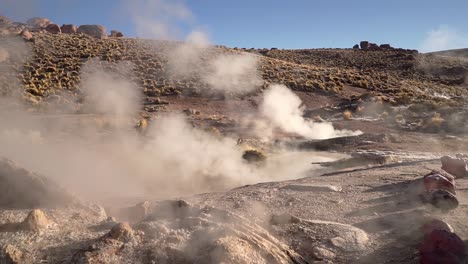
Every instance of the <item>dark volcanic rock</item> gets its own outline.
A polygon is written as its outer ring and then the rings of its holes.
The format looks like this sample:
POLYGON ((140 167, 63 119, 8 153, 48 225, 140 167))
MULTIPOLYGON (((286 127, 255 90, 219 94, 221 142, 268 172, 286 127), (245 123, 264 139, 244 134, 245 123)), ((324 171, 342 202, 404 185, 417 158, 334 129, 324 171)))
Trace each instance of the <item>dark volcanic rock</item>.
POLYGON ((360 44, 360 48, 366 50, 367 50, 369 46, 369 42, 367 41, 361 41, 360 44))
POLYGON ((52 208, 65 206, 78 203, 77 199, 57 184, 43 176, 31 172, 19 167, 17 164, 10 160, 6 159, 0 159, 0 208, 17 209, 22 209, 42 207, 50 207, 52 208))
POLYGON ((106 29, 104 26, 98 25, 82 25, 78 28, 77 33, 81 33, 89 35, 99 39, 103 39, 107 38, 106 29))
POLYGON ((380 48, 385 49, 392 49, 391 45, 389 44, 382 44, 381 43, 380 48))
POLYGON ((359 45, 357 44, 353 46, 353 49, 359 49, 359 45))

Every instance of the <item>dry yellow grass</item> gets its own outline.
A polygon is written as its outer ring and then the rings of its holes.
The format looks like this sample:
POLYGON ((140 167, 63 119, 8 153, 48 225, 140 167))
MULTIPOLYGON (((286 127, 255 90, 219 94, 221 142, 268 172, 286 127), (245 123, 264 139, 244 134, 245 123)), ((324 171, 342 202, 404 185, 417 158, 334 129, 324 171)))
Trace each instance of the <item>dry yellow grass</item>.
POLYGON ((353 115, 351 111, 347 110, 343 112, 343 119, 346 120, 351 120, 353 117, 353 115))

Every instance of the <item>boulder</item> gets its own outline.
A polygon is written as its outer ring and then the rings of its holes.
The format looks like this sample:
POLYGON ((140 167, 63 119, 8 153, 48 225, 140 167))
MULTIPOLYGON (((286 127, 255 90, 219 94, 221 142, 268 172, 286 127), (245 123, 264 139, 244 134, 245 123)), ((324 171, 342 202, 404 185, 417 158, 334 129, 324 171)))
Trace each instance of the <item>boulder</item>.
POLYGON ((361 41, 360 44, 360 48, 366 50, 367 50, 369 46, 369 42, 367 41, 361 41))
POLYGON ((359 49, 359 45, 357 44, 353 46, 353 49, 359 49))
POLYGON ((128 223, 119 223, 112 228, 108 234, 108 238, 109 237, 113 239, 118 240, 125 242, 127 242, 133 240, 134 236, 134 231, 128 223))
POLYGON ((27 25, 34 28, 46 28, 49 24, 53 24, 52 23, 48 18, 44 18, 36 17, 34 18, 32 18, 27 21, 27 25))
POLYGON ((77 33, 77 27, 75 25, 71 24, 63 24, 61 28, 61 32, 65 34, 73 34, 77 33))
POLYGON ((447 263, 465 263, 467 251, 466 245, 462 239, 454 233, 444 230, 433 230, 430 234, 426 236, 424 240, 419 249, 420 255, 420 262, 418 263, 424 264, 447 263))
POLYGON ((442 168, 442 169, 451 174, 457 178, 461 178, 468 177, 468 158, 467 158, 462 155, 458 155, 454 158, 448 156, 444 156, 441 158, 442 168))
POLYGON ((424 182, 425 190, 429 192, 439 190, 445 190, 453 194, 457 194, 456 193, 454 182, 440 174, 436 173, 434 174, 430 174, 425 176, 423 180, 424 182))
POLYGON ((111 34, 110 37, 115 37, 117 38, 125 36, 122 34, 124 33, 119 32, 121 31, 111 30, 111 34))
POLYGON ((55 24, 50 24, 46 26, 45 30, 50 33, 54 34, 58 34, 61 33, 61 29, 59 25, 55 24))
POLYGON ((25 252, 17 247, 9 244, 0 249, 0 263, 5 264, 20 264, 33 263, 32 259, 31 259, 30 255, 25 252))
POLYGON ((51 225, 51 221, 49 221, 45 214, 42 210, 38 209, 34 209, 36 210, 31 211, 25 219, 20 225, 21 229, 31 231, 40 231, 46 229, 51 225))
POLYGON ((19 167, 16 163, 8 159, 0 158, 0 209, 23 209, 43 207, 55 208, 67 206, 75 204, 79 204, 78 200, 72 195, 54 182, 43 176, 31 172, 19 167))
POLYGON ((33 40, 33 36, 32 33, 27 30, 23 30, 20 34, 21 37, 26 41, 31 41, 33 40))
POLYGON ((92 36, 99 39, 103 39, 107 38, 106 29, 104 26, 98 25, 82 25, 78 27, 77 33, 80 33, 92 36))
POLYGON ((429 235, 435 230, 444 230, 452 233, 453 232, 454 232, 453 228, 447 223, 441 220, 437 219, 431 219, 422 225, 422 230, 425 236, 429 235))
POLYGON ((373 51, 377 50, 381 50, 381 49, 377 44, 373 43, 369 43, 368 49, 371 50, 375 50, 373 51))

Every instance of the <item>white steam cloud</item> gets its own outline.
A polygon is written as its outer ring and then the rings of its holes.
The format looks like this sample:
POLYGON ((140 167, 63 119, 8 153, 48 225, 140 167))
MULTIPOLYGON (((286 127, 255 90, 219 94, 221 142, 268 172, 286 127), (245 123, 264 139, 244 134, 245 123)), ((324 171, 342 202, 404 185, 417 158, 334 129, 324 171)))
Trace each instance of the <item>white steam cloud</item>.
POLYGON ((467 48, 468 46, 468 35, 462 33, 458 31, 447 26, 440 26, 440 27, 427 33, 427 35, 422 44, 421 49, 424 52, 428 52, 446 50, 454 49, 467 48))
POLYGON ((203 77, 204 81, 215 91, 223 91, 228 93, 241 94, 252 92, 263 83, 258 68, 258 58, 254 55, 245 53, 243 54, 221 55, 210 62, 209 70, 203 77))
POLYGON ((260 107, 261 114, 270 120, 273 125, 280 128, 286 132, 295 133, 309 139, 324 139, 343 136, 348 136, 361 134, 362 132, 358 131, 338 130, 334 129, 333 125, 327 122, 317 123, 310 120, 305 120, 303 116, 303 110, 301 107, 302 102, 299 97, 295 95, 292 91, 285 86, 276 84, 277 85, 271 85, 268 90, 265 90, 263 102, 260 107))
POLYGON ((125 12, 129 15, 139 37, 162 39, 170 40, 175 39, 179 39, 183 34, 180 29, 179 25, 190 24, 193 19, 193 16, 190 10, 185 6, 183 1, 179 0, 122 0, 121 5, 125 12))

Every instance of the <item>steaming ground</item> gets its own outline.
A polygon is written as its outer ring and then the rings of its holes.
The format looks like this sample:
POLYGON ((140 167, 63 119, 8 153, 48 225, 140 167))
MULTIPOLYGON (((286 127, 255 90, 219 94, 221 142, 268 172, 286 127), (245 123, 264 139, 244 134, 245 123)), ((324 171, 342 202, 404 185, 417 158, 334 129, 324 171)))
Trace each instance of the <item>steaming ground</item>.
MULTIPOLYGON (((468 238, 465 209, 468 205, 466 179, 457 179, 459 208, 446 214, 420 203, 421 177, 439 166, 438 156, 467 151, 466 124, 468 117, 466 108, 460 107, 466 99, 460 92, 466 87, 466 65, 446 58, 422 55, 406 50, 365 51, 361 50, 251 50, 247 52, 212 45, 208 35, 182 1, 122 1, 122 12, 130 17, 139 37, 170 41, 150 41, 127 39, 98 40, 80 35, 33 33, 34 42, 26 42, 20 37, 0 39, 0 68, 2 80, 0 110, 0 263, 91 263, 417 263, 420 226, 433 217, 446 220, 463 240, 468 238), (244 158, 247 150, 257 154, 258 163, 244 158), (192 31, 183 36, 186 27, 192 31), (76 49, 80 55, 67 52, 76 49)), ((21 11, 24 5, 11 2, 21 11)))

